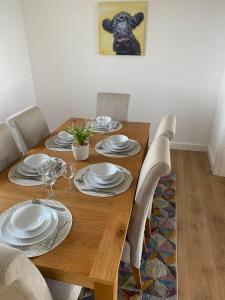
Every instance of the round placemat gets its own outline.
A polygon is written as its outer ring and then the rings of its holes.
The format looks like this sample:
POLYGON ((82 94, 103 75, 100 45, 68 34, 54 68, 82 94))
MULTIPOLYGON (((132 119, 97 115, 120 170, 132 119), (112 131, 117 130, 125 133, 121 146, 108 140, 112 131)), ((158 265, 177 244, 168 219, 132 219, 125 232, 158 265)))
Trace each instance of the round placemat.
MULTIPOLYGON (((17 170, 17 165, 21 162, 19 162, 10 169, 8 175, 9 180, 13 183, 18 185, 25 186, 38 186, 42 185, 41 176, 38 176, 38 178, 33 178, 29 177, 19 174, 17 170)), ((63 169, 61 166, 66 163, 63 160, 59 158, 55 158, 57 161, 57 166, 59 169, 57 172, 57 178, 61 177, 63 173, 63 169)))
POLYGON ((57 138, 56 134, 55 136, 53 136, 49 138, 45 141, 45 147, 50 150, 62 152, 68 152, 72 151, 72 146, 68 147, 65 147, 59 146, 55 144, 55 139, 57 138))
POLYGON ((107 140, 108 139, 104 139, 96 144, 95 148, 96 152, 103 155, 104 156, 114 158, 121 158, 133 156, 140 152, 141 150, 141 145, 137 141, 129 139, 133 144, 134 142, 134 148, 126 152, 122 153, 110 153, 110 151, 105 149, 101 146, 103 142, 107 140))
POLYGON ((83 193, 89 195, 99 197, 111 197, 122 193, 128 190, 132 182, 133 178, 131 174, 128 170, 123 167, 117 165, 118 168, 122 171, 124 175, 124 179, 122 183, 117 186, 111 188, 97 189, 90 186, 87 186, 84 182, 83 177, 85 173, 89 170, 90 166, 91 165, 79 170, 76 174, 74 178, 74 183, 78 190, 83 193))
MULTIPOLYGON (((9 244, 3 240, 1 233, 0 236, 0 245, 6 246, 17 249, 21 250, 25 253, 27 257, 34 257, 42 255, 50 251, 56 247, 66 238, 69 233, 71 229, 73 220, 72 221, 72 216, 69 210, 61 203, 57 201, 53 200, 42 199, 38 199, 42 204, 49 205, 60 209, 54 209, 58 216, 58 224, 56 228, 52 234, 44 240, 36 244, 27 246, 16 246, 9 244)), ((0 229, 3 223, 11 216, 13 212, 22 207, 32 203, 32 200, 30 200, 19 203, 3 212, 0 216, 0 229)), ((41 205, 40 203, 36 205, 41 205)))
POLYGON ((95 128, 89 130, 92 132, 106 134, 106 133, 110 133, 118 131, 121 129, 122 129, 123 126, 121 122, 117 121, 118 123, 116 124, 118 124, 116 128, 111 128, 107 130, 103 130, 93 129, 95 128))

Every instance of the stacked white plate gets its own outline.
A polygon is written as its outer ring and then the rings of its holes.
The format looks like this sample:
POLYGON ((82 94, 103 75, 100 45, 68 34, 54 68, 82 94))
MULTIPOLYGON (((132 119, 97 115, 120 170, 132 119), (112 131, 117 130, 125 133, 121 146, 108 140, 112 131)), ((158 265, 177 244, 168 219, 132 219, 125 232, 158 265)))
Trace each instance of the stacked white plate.
POLYGON ((96 118, 93 124, 93 128, 89 128, 92 129, 95 131, 107 131, 113 128, 114 129, 118 127, 119 123, 118 121, 114 121, 108 116, 101 116, 96 118))
POLYGON ((91 187, 99 189, 103 189, 114 188, 120 184, 124 181, 125 176, 122 170, 117 167, 116 165, 109 163, 98 163, 100 164, 95 164, 91 166, 90 167, 84 175, 84 181, 85 185, 91 187))
POLYGON ((48 207, 38 204, 26 204, 28 205, 19 208, 13 212, 11 216, 6 219, 2 225, 1 229, 1 233, 3 240, 9 244, 16 246, 26 246, 35 244, 40 242, 46 239, 53 233, 56 228, 58 224, 58 216, 56 212, 52 209, 48 207))
POLYGON ((127 136, 123 135, 113 135, 107 139, 103 141, 101 147, 108 152, 111 153, 119 154, 120 153, 132 151, 136 144, 133 141, 129 140, 127 136))
POLYGON ((18 174, 18 176, 21 175, 21 177, 26 177, 31 178, 40 177, 40 174, 39 169, 41 165, 47 162, 50 169, 56 168, 57 164, 57 161, 54 159, 49 157, 48 155, 40 153, 41 154, 34 154, 29 156, 19 163, 18 164, 16 170, 18 174))
POLYGON ((74 140, 74 137, 70 134, 65 131, 60 131, 62 132, 59 132, 57 136, 54 136, 52 141, 53 143, 54 144, 60 148, 60 147, 63 148, 71 148, 71 146, 74 140))

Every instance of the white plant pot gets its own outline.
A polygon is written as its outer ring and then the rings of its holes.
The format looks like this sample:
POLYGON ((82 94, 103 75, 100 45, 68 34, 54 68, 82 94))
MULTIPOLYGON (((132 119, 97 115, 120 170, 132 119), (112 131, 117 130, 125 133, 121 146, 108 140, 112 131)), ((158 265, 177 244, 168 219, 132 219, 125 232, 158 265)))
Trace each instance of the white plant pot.
POLYGON ((72 151, 75 159, 80 161, 84 161, 84 160, 88 159, 89 155, 89 143, 87 140, 84 145, 79 145, 76 141, 72 143, 72 151))

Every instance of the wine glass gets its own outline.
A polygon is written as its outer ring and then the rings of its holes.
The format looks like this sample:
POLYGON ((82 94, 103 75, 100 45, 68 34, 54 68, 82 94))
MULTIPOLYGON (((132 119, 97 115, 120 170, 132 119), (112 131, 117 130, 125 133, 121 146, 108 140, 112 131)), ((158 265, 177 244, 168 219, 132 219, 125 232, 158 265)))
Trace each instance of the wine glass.
POLYGON ((68 163, 64 166, 63 173, 63 177, 68 180, 68 184, 69 184, 67 188, 66 187, 65 192, 72 192, 74 191, 74 187, 73 180, 72 180, 74 176, 76 171, 75 167, 73 163, 68 163))
POLYGON ((89 129, 93 129, 94 127, 95 122, 95 118, 89 118, 85 119, 85 128, 89 129))
POLYGON ((45 186, 49 187, 48 192, 48 197, 49 199, 53 199, 54 197, 53 185, 54 185, 57 179, 57 173, 55 169, 49 169, 51 170, 46 170, 46 171, 42 173, 42 180, 44 185, 45 183, 45 186))
POLYGON ((45 185, 44 181, 45 181, 43 177, 45 173, 49 171, 53 168, 55 168, 54 163, 55 165, 55 159, 51 158, 49 158, 49 159, 45 161, 40 165, 38 169, 38 173, 41 175, 42 179, 43 186, 44 185, 45 185))

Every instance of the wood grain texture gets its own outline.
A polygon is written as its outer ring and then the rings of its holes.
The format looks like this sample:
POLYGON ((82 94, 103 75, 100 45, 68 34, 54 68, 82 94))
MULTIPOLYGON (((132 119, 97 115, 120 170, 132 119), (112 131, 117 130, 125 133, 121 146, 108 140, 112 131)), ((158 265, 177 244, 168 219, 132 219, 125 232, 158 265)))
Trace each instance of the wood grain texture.
POLYGON ((97 281, 94 285, 94 296, 95 300, 117 300, 118 288, 118 275, 112 285, 108 285, 102 284, 98 282, 97 281))
POLYGON ((206 153, 199 152, 171 150, 172 168, 176 173, 177 220, 178 229, 178 242, 177 246, 178 252, 178 284, 179 300, 225 300, 225 178, 212 175, 207 155, 206 153))
MULTIPOLYGON (((45 277, 76 284, 91 288, 95 287, 98 282, 101 285, 115 286, 115 280, 117 277, 119 264, 125 239, 140 169, 144 158, 145 150, 147 146, 149 131, 149 124, 145 123, 123 122, 124 128, 117 133, 125 134, 129 137, 138 141, 142 147, 142 151, 138 154, 132 157, 126 158, 107 158, 95 152, 94 147, 96 143, 110 135, 106 134, 95 134, 90 137, 90 156, 88 160, 83 162, 78 162, 74 160, 72 153, 68 152, 57 152, 46 149, 43 142, 30 151, 27 155, 34 153, 41 152, 64 159, 67 162, 74 162, 77 169, 81 169, 89 164, 101 162, 110 162, 121 165, 129 170, 133 176, 133 181, 131 186, 127 192, 113 197, 101 198, 85 195, 77 191, 71 194, 63 192, 67 184, 66 179, 60 178, 54 186, 56 195, 56 199, 68 207, 72 214, 74 222, 71 231, 63 243, 48 253, 32 260, 45 277)), ((0 212, 19 202, 34 198, 46 198, 45 191, 39 187, 26 187, 20 186, 10 183, 7 177, 8 169, 0 175, 0 212)), ((59 128, 56 132, 65 128, 72 123, 80 124, 84 124, 83 119, 70 119, 59 128)))

